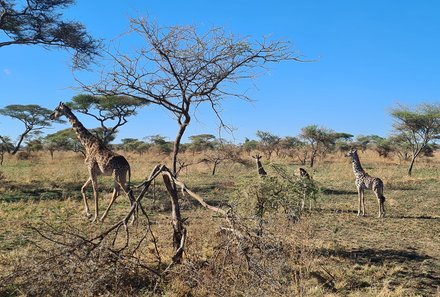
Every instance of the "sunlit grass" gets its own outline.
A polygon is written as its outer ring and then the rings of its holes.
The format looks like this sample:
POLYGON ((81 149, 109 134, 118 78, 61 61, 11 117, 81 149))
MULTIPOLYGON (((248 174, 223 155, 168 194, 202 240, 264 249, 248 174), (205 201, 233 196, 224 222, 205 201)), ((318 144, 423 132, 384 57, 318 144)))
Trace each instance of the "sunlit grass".
MULTIPOLYGON (((325 286, 318 278, 313 276, 302 284, 305 296, 399 296, 428 295, 437 292, 435 282, 440 276, 440 216, 439 157, 418 160, 411 177, 406 176, 407 164, 400 164, 398 159, 381 159, 373 152, 368 151, 359 155, 364 168, 370 175, 379 177, 384 181, 387 217, 383 219, 376 218, 378 205, 374 193, 366 191, 367 217, 357 218, 357 196, 351 164, 347 158, 336 155, 318 161, 314 169, 307 168, 321 187, 322 193, 314 211, 304 217, 303 222, 308 224, 311 234, 303 244, 315 251, 308 269, 332 281, 333 290, 325 286)), ((124 216, 129 208, 128 199, 122 195, 110 211, 108 218, 104 223, 92 224, 84 217, 82 198, 79 191, 87 176, 87 171, 81 156, 70 153, 55 153, 55 159, 51 160, 49 154, 39 154, 31 160, 19 160, 7 157, 4 164, 0 169, 0 260, 0 276, 9 272, 14 261, 32 254, 32 245, 38 236, 28 227, 41 226, 47 223, 56 226, 71 226, 85 234, 97 234, 124 216)), ((209 164, 198 164, 183 170, 179 178, 191 189, 206 198, 208 202, 225 207, 236 190, 237 184, 256 174, 256 168, 237 164, 224 163, 219 166, 217 174, 212 176, 209 164)), ((188 198, 182 198, 183 216, 187 218, 188 238, 186 257, 200 261, 208 261, 215 253, 216 233, 219 229, 220 219, 188 198)), ((169 203, 159 180, 144 200, 165 258, 171 256, 169 203)), ((140 183, 157 163, 170 162, 169 156, 128 154, 127 158, 131 164, 133 184, 140 183)), ((113 183, 111 177, 99 178, 101 214, 109 201, 113 183)), ((279 226, 270 231, 296 242, 303 239, 290 233, 294 230, 291 226, 279 226)), ((170 284, 170 290, 188 290, 183 283, 170 284)), ((280 159, 271 162, 288 163, 291 170, 296 170, 300 165, 280 159)), ((271 175, 270 163, 266 160, 264 164, 271 175)), ((203 296, 201 289, 192 293, 203 296)))

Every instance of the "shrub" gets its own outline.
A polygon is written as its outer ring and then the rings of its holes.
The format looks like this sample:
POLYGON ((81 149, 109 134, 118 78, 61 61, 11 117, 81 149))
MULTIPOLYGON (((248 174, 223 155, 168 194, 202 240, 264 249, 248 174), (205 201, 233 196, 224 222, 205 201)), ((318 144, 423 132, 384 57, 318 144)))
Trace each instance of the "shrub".
POLYGON ((239 186, 231 202, 239 216, 249 218, 254 221, 256 230, 258 235, 262 234, 267 215, 272 213, 283 212, 289 220, 294 222, 299 220, 303 211, 304 201, 308 199, 315 201, 319 193, 319 189, 315 181, 296 176, 284 167, 276 165, 271 165, 275 172, 272 176, 258 177, 240 181, 239 186))

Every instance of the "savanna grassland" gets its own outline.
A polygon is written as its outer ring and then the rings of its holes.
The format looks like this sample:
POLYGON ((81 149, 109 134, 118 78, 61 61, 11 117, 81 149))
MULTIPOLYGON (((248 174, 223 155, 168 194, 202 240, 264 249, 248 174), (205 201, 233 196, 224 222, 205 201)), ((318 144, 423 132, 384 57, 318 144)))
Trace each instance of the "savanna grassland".
MULTIPOLYGON (((39 154, 27 160, 18 160, 8 156, 0 170, 0 278, 0 295, 11 296, 63 295, 144 296, 296 296, 440 296, 440 156, 417 161, 412 178, 406 175, 407 164, 399 164, 398 160, 380 158, 372 151, 359 154, 364 168, 371 175, 381 177, 385 184, 386 218, 377 219, 377 202, 372 191, 366 191, 367 217, 357 217, 357 196, 350 160, 335 154, 317 162, 314 169, 308 169, 320 188, 320 194, 311 211, 304 214, 299 222, 289 222, 278 212, 266 216, 265 246, 253 253, 250 260, 260 269, 249 269, 239 252, 234 254, 232 247, 221 230, 222 220, 218 215, 203 208, 188 197, 182 197, 182 210, 188 232, 188 236, 183 263, 172 267, 168 276, 159 283, 153 293, 152 277, 135 266, 111 266, 97 260, 81 263, 57 259, 56 252, 62 246, 41 236, 37 230, 73 230, 85 238, 101 232, 125 215, 129 207, 127 197, 119 197, 104 223, 91 224, 84 216, 80 189, 88 175, 81 156, 68 153, 56 153, 53 161, 48 154, 39 154)), ((257 171, 252 162, 248 165, 222 163, 213 177, 209 165, 201 164, 188 167, 181 172, 180 179, 192 190, 202 196, 211 204, 226 208, 232 197, 237 196, 236 187, 253 179, 257 171)), ((168 199, 159 181, 146 198, 144 203, 165 266, 172 254, 171 228, 168 199)), ((167 157, 151 154, 125 154, 132 166, 132 181, 139 184, 157 163, 165 161, 167 157)), ((101 214, 111 197, 112 180, 106 177, 100 179, 101 214)), ((155 248, 150 239, 139 253, 147 260, 154 254, 151 250, 155 248)), ((142 234, 139 230, 146 229, 141 220, 129 234, 134 238, 142 234)), ((288 160, 272 160, 295 170, 300 166, 288 160)), ((264 164, 269 176, 274 172, 267 159, 264 164)), ((191 159, 192 155, 188 154, 184 158, 191 159)), ((69 235, 60 231, 61 236, 69 235)))

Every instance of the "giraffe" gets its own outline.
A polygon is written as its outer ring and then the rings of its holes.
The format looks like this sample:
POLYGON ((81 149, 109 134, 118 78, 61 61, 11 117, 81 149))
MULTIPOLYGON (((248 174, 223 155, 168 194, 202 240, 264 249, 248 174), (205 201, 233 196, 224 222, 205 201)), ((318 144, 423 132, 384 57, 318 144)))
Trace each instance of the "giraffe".
POLYGON ((305 169, 300 167, 299 169, 300 177, 302 177, 308 179, 312 179, 312 178, 309 174, 305 169))
MULTIPOLYGON (((111 201, 101 218, 100 221, 104 220, 110 208, 120 193, 121 188, 128 194, 131 173, 130 166, 128 162, 124 157, 113 152, 103 144, 100 139, 85 128, 68 106, 60 102, 50 117, 51 121, 65 115, 69 121, 79 140, 84 147, 86 152, 85 162, 89 173, 89 177, 82 187, 81 191, 83 198, 85 209, 85 213, 87 217, 91 217, 86 195, 86 188, 92 183, 95 206, 95 213, 92 222, 96 222, 99 214, 98 199, 98 191, 97 177, 100 175, 112 175, 114 172, 114 188, 111 201), (128 172, 128 184, 126 178, 128 172)), ((129 196, 130 204, 134 203, 129 196)))
MULTIPOLYGON (((307 180, 311 180, 313 179, 312 176, 303 168, 301 167, 297 170, 299 170, 300 178, 303 179, 307 180)), ((304 182, 304 188, 303 197, 301 203, 301 210, 304 210, 305 206, 305 202, 307 194, 307 182, 304 182)), ((313 210, 312 209, 312 198, 309 198, 309 211, 313 210)))
POLYGON ((257 167, 258 175, 259 173, 260 177, 262 176, 266 176, 267 174, 267 173, 264 169, 262 164, 260 160, 262 157, 261 155, 257 154, 255 156, 251 156, 255 159, 257 167))
POLYGON ((378 200, 379 206, 379 212, 378 217, 385 217, 385 208, 384 206, 385 198, 383 194, 383 183, 381 179, 376 177, 372 177, 364 171, 361 165, 356 149, 352 149, 344 156, 352 158, 353 170, 355 177, 355 184, 357 188, 358 194, 358 216, 360 216, 362 211, 362 216, 365 216, 365 211, 364 190, 369 189, 373 190, 378 200))

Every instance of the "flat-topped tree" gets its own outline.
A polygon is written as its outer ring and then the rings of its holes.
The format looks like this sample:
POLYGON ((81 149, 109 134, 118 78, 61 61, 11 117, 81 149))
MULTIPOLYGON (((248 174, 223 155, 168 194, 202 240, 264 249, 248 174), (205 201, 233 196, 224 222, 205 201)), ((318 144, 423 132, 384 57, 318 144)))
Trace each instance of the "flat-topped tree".
MULTIPOLYGON (((9 117, 18 120, 22 122, 24 126, 24 131, 19 135, 18 140, 14 147, 10 152, 13 156, 17 153, 25 139, 34 133, 37 133, 41 130, 48 127, 52 124, 50 117, 52 111, 38 105, 32 104, 30 105, 10 105, 6 106, 0 110, 0 115, 9 117)), ((64 122, 58 120, 56 122, 64 122)))
POLYGON ((423 103, 412 109, 405 106, 399 106, 391 110, 391 114, 396 121, 394 127, 399 136, 405 139, 411 151, 411 162, 408 170, 408 174, 410 177, 416 159, 429 143, 440 138, 440 104, 429 104, 423 103))
POLYGON ((94 118, 99 122, 99 129, 95 129, 96 135, 106 144, 113 140, 118 129, 119 128, 128 122, 128 117, 136 115, 138 109, 149 103, 142 100, 127 96, 98 96, 87 94, 80 94, 72 98, 71 102, 65 103, 74 110, 94 118))
MULTIPOLYGON (((117 52, 112 54, 115 64, 108 70, 104 70, 102 80, 92 85, 83 85, 84 89, 89 93, 119 96, 131 96, 162 107, 171 112, 178 124, 178 131, 173 145, 172 164, 172 172, 176 175, 178 168, 178 156, 181 144, 181 140, 195 112, 200 105, 208 105, 219 120, 221 126, 225 127, 220 114, 222 101, 227 97, 234 97, 244 99, 249 99, 245 94, 245 90, 236 90, 237 83, 247 78, 251 78, 256 74, 254 69, 260 69, 270 63, 276 63, 285 60, 293 60, 300 61, 299 55, 291 51, 290 44, 282 41, 273 41, 266 39, 254 42, 249 39, 227 34, 220 28, 214 28, 201 33, 193 26, 176 26, 160 27, 144 18, 131 19, 131 33, 138 35, 146 44, 133 53, 125 53, 117 52)), ((179 246, 183 231, 179 211, 177 191, 174 186, 172 201, 172 208, 175 246, 179 246)))
POLYGON ((87 32, 81 23, 74 21, 68 21, 62 20, 60 11, 72 5, 75 1, 73 0, 30 0, 24 1, 0 0, 0 32, 5 33, 0 35, 0 47, 15 45, 43 45, 45 48, 54 47, 74 50, 72 61, 74 68, 85 68, 93 61, 95 56, 98 55, 101 48, 101 41, 93 38, 87 32))

